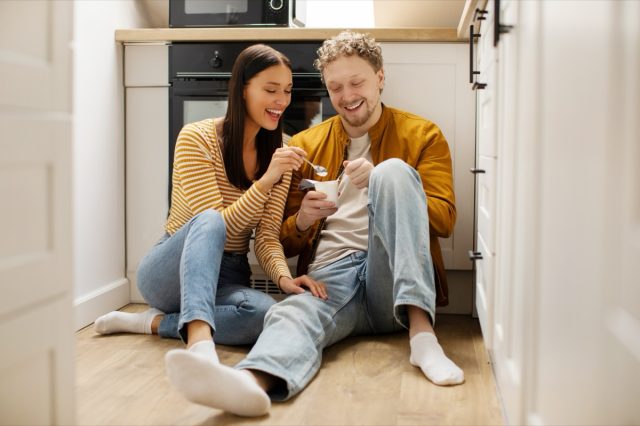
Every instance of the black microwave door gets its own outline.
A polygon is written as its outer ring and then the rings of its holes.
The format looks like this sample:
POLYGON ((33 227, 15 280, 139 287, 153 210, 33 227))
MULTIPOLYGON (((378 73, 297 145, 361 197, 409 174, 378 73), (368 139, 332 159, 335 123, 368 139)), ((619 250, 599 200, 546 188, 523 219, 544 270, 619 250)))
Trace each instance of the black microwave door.
POLYGON ((260 26, 279 25, 284 26, 288 25, 288 0, 170 0, 169 18, 171 27, 202 27, 225 26, 244 26, 255 25, 260 26))

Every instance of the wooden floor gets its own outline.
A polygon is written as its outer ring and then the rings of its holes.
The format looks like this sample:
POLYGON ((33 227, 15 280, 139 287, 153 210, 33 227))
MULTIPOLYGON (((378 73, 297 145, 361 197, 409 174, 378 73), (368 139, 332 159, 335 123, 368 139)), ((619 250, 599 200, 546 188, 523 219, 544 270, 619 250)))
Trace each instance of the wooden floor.
MULTIPOLYGON (((492 370, 483 344, 478 321, 467 316, 455 315, 438 315, 436 331, 447 354, 465 371, 466 383, 455 387, 439 387, 430 383, 417 368, 408 363, 409 349, 406 334, 350 338, 326 350, 322 367, 318 375, 302 393, 285 403, 273 403, 270 415, 252 419, 242 418, 188 402, 172 389, 166 376, 163 356, 169 349, 183 347, 181 341, 150 336, 124 334, 108 336, 97 335, 92 324, 76 333, 77 377, 77 424, 82 425, 226 425, 230 424, 279 425, 493 425, 502 423, 492 370)), ((217 345, 221 363, 234 366, 248 351, 248 347, 231 347, 217 345)), ((123 311, 137 312, 146 309, 146 305, 128 305, 123 311)))

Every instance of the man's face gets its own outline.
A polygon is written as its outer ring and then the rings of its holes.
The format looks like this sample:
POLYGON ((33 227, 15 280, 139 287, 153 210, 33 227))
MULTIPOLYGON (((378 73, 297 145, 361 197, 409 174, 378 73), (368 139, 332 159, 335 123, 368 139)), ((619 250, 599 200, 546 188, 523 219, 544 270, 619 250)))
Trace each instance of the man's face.
POLYGON ((352 137, 358 137, 364 135, 378 120, 381 112, 380 93, 384 84, 384 74, 383 69, 375 72, 371 65, 365 60, 356 55, 340 57, 326 66, 323 71, 323 76, 333 106, 340 116, 347 132, 352 137))

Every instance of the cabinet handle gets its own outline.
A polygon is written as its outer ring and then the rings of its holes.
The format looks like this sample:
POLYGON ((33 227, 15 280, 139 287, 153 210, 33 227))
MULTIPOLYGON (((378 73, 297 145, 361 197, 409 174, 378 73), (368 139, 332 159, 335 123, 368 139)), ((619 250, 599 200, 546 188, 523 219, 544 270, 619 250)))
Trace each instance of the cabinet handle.
POLYGON ((514 26, 512 25, 505 25, 500 23, 500 0, 495 0, 494 3, 494 42, 493 44, 495 48, 498 45, 500 37, 500 34, 504 34, 509 33, 514 26))
POLYGON ((487 17, 483 16, 489 12, 486 10, 482 10, 478 8, 476 8, 474 13, 473 20, 474 21, 478 20, 476 21, 486 20, 486 18, 487 17))
POLYGON ((475 39, 480 37, 480 33, 476 34, 474 32, 474 25, 470 25, 469 50, 470 54, 469 65, 469 80, 473 85, 472 90, 480 89, 484 89, 487 84, 483 83, 474 82, 474 76, 480 74, 480 71, 474 70, 474 58, 473 47, 475 39))
POLYGON ((469 171, 473 174, 478 174, 485 173, 487 172, 483 169, 475 168, 471 168, 469 171))
POLYGON ((468 253, 469 259, 472 261, 480 260, 483 259, 482 254, 481 252, 477 251, 469 250, 468 253))
POLYGON ((474 70, 474 54, 473 52, 475 39, 480 37, 480 34, 474 34, 474 25, 470 25, 470 31, 469 29, 470 34, 469 39, 469 50, 470 54, 469 63, 469 83, 474 83, 474 75, 480 74, 480 72, 474 70))

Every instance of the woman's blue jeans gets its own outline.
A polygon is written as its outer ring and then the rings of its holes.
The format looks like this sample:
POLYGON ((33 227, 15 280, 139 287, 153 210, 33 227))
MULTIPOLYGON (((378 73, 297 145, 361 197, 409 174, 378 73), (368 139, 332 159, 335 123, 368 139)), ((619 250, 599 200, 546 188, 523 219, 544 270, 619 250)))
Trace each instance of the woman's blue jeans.
POLYGON ((252 369, 266 372, 282 380, 281 385, 269 392, 273 400, 287 399, 301 391, 315 375, 320 367, 323 349, 351 335, 387 333, 409 327, 406 305, 416 306, 427 312, 433 322, 435 313, 435 282, 429 242, 429 224, 426 201, 420 177, 414 169, 399 159, 390 159, 377 165, 371 173, 368 192, 369 224, 368 252, 356 252, 311 273, 311 277, 326 284, 329 299, 325 301, 313 296, 308 292, 292 296, 273 306, 267 314, 264 331, 246 358, 237 365, 237 369, 252 369))
POLYGON ((196 320, 204 321, 211 326, 216 343, 231 345, 253 344, 261 333, 266 312, 275 303, 274 299, 262 292, 250 288, 251 271, 246 254, 224 253, 226 235, 225 224, 219 212, 209 209, 195 216, 171 236, 165 235, 140 262, 137 275, 137 285, 146 302, 166 314, 160 323, 158 333, 161 337, 180 338, 187 343, 186 323, 196 320))

